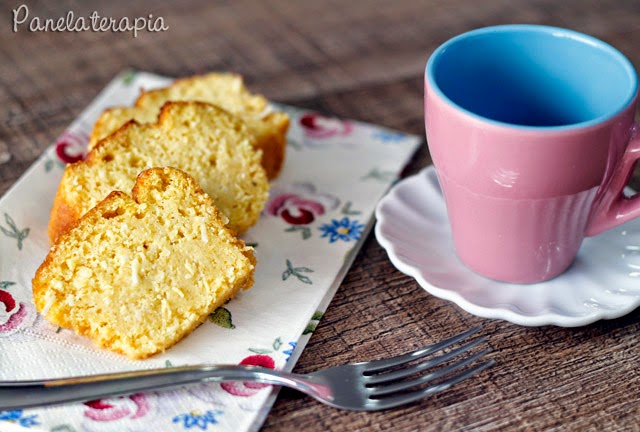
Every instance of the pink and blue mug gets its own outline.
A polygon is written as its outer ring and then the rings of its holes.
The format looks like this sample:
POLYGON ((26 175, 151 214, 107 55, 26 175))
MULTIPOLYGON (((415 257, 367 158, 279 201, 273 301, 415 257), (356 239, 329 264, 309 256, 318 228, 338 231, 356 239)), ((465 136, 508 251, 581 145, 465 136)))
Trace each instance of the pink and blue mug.
POLYGON ((561 28, 533 25, 507 25, 477 29, 455 37, 437 48, 428 60, 425 76, 425 121, 428 146, 443 191, 457 255, 470 268, 480 274, 496 280, 519 283, 541 282, 559 275, 571 265, 585 236, 593 236, 640 215, 640 196, 626 197, 623 191, 640 156, 640 129, 634 121, 638 89, 637 74, 628 59, 613 47, 590 36, 561 28))

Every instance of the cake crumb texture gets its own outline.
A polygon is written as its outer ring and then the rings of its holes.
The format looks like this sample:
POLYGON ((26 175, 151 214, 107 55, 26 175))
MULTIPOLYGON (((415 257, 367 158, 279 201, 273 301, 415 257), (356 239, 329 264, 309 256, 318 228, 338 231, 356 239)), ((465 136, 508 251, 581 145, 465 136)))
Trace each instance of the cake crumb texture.
POLYGON ((59 236, 75 225, 77 219, 102 200, 112 191, 130 191, 137 176, 144 169, 169 166, 183 170, 195 178, 197 183, 210 195, 218 208, 228 220, 228 227, 236 235, 241 234, 257 222, 268 195, 269 184, 265 172, 260 163, 261 152, 253 147, 253 138, 243 121, 222 109, 211 104, 196 102, 167 102, 161 110, 156 122, 141 124, 131 121, 101 141, 90 151, 85 160, 67 166, 57 191, 52 210, 48 230, 50 239, 53 244, 59 236))
POLYGON ((165 350, 186 336, 205 320, 208 315, 235 295, 238 291, 252 286, 256 261, 252 250, 225 227, 224 220, 211 197, 200 188, 195 179, 181 170, 166 167, 145 170, 137 177, 130 196, 122 191, 114 191, 78 220, 76 226, 61 236, 37 271, 33 280, 33 293, 37 310, 55 325, 72 329, 78 334, 89 337, 96 345, 125 355, 133 359, 142 359, 165 350))

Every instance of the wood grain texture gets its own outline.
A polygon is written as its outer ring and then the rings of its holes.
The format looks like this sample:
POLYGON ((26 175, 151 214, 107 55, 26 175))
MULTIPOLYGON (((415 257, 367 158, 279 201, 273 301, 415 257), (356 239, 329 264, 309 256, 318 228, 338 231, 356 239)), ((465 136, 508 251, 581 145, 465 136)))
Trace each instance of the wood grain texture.
MULTIPOLYGON (((135 38, 125 33, 35 33, 22 30, 11 32, 13 2, 0 4, 0 155, 10 155, 8 162, 0 163, 0 192, 4 193, 44 150, 118 72, 128 67, 177 77, 212 70, 231 70, 245 75, 251 88, 279 101, 423 135, 422 74, 428 54, 445 39, 472 28, 502 23, 537 23, 562 26, 589 33, 618 47, 640 68, 640 2, 628 0, 445 0, 297 1, 293 0, 235 1, 184 0, 179 2, 135 1, 24 1, 33 16, 58 17, 73 9, 80 16, 97 9, 104 16, 162 16, 171 29, 162 33, 142 33, 135 38)), ((306 431, 529 430, 610 431, 640 429, 640 310, 619 319, 574 329, 550 327, 530 328, 474 317, 450 303, 426 294, 412 279, 395 270, 373 236, 369 237, 295 368, 300 373, 342 363, 399 354, 476 325, 482 325, 498 365, 482 375, 414 405, 388 412, 368 414, 338 411, 288 390, 283 390, 265 424, 263 431, 306 431)), ((431 163, 424 144, 405 172, 410 174, 431 163)), ((640 190, 640 169, 631 184, 640 190)))

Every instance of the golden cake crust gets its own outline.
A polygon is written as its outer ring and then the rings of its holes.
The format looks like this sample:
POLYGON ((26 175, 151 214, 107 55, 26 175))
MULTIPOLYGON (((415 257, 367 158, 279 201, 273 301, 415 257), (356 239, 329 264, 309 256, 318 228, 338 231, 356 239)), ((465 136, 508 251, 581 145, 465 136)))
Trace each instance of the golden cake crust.
POLYGON ((161 107, 168 101, 199 101, 217 105, 239 117, 246 123, 250 131, 255 137, 254 146, 262 151, 262 164, 270 180, 277 177, 284 163, 286 151, 286 136, 289 126, 289 116, 285 113, 272 110, 268 102, 263 96, 250 93, 244 84, 241 75, 226 73, 210 73, 176 80, 171 86, 159 89, 141 92, 134 107, 116 107, 105 110, 95 123, 89 142, 89 149, 93 148, 99 141, 112 133, 128 121, 133 119, 141 123, 154 121, 161 107))
POLYGON ((50 240, 54 243, 57 238, 75 224, 78 218, 114 190, 130 190, 138 173, 145 168, 171 166, 184 170, 195 178, 229 220, 228 227, 236 234, 240 234, 256 223, 267 199, 269 186, 266 174, 260 163, 261 154, 253 146, 253 138, 242 121, 216 106, 199 102, 167 102, 163 107, 155 123, 140 124, 131 120, 115 132, 99 142, 88 154, 86 160, 67 165, 55 197, 48 229, 50 240))

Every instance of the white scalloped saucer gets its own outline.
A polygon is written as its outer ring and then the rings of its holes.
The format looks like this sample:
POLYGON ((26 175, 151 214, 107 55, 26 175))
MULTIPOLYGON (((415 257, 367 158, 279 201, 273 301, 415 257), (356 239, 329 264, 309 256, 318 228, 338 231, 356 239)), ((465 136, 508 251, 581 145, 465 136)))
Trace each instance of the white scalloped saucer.
POLYGON ((391 261, 400 271, 413 277, 430 294, 453 302, 468 312, 481 317, 502 319, 521 325, 531 326, 552 325, 567 327, 581 326, 603 319, 617 318, 630 312, 640 305, 640 218, 598 236, 585 239, 574 263, 566 273, 544 283, 523 285, 498 282, 478 275, 463 265, 454 252, 445 204, 434 169, 431 165, 419 173, 396 184, 379 203, 376 210, 377 222, 375 232, 378 241, 386 249, 391 261))

